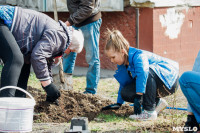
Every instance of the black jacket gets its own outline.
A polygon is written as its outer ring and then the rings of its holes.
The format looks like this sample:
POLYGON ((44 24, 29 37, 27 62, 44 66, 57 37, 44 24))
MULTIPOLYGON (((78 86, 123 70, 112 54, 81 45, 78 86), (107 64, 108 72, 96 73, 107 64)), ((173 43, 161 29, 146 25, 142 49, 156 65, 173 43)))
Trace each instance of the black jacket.
POLYGON ((67 4, 70 15, 70 18, 69 16, 68 20, 71 25, 75 25, 76 27, 80 27, 87 24, 91 23, 101 18, 100 5, 100 0, 67 0, 67 4))

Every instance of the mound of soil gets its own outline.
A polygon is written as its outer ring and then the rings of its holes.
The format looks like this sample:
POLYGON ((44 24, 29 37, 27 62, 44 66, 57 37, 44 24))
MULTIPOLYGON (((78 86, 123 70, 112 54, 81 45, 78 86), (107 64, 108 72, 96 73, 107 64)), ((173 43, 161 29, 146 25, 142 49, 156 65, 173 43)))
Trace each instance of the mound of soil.
POLYGON ((89 94, 85 94, 73 91, 74 90, 66 91, 62 90, 61 92, 61 96, 59 99, 59 106, 56 105, 45 101, 46 97, 46 94, 40 90, 36 89, 37 88, 28 87, 28 90, 36 100, 36 103, 34 111, 37 115, 34 115, 34 122, 45 122, 45 123, 49 122, 58 123, 69 122, 72 118, 77 116, 82 117, 88 117, 88 120, 94 120, 100 113, 111 114, 113 113, 118 116, 128 116, 132 114, 133 112, 133 108, 128 105, 122 105, 121 109, 115 110, 101 111, 102 107, 106 106, 113 103, 111 100, 103 98, 101 96, 89 94))

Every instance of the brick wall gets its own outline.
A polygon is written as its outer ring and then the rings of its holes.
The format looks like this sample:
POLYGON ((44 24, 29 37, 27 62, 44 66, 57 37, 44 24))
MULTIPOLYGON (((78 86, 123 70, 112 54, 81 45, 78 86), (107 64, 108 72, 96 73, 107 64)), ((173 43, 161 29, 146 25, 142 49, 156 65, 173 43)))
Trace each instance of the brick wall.
MULTIPOLYGON (((181 73, 187 70, 191 70, 198 52, 200 49, 200 36, 199 38, 200 32, 200 7, 194 7, 187 10, 183 9, 174 12, 180 14, 184 16, 182 24, 180 28, 180 32, 178 33, 176 38, 171 38, 165 33, 167 28, 162 25, 160 19, 162 15, 168 13, 169 8, 140 8, 140 22, 139 24, 140 28, 139 39, 140 45, 139 43, 139 48, 153 52, 164 57, 166 57, 179 62, 180 68, 180 73, 181 73)), ((103 50, 106 42, 104 34, 107 28, 111 28, 109 29, 115 28, 121 31, 124 36, 129 41, 131 45, 135 47, 135 9, 132 7, 126 7, 124 12, 102 12, 102 19, 103 21, 100 32, 101 33, 100 40, 100 52, 101 68, 108 69, 112 69, 112 70, 116 69, 116 65, 111 63, 105 55, 103 50)), ((78 56, 76 62, 76 66, 87 66, 85 59, 85 51, 83 50, 78 56)), ((68 13, 59 13, 59 19, 66 21, 69 15, 68 13)), ((53 17, 53 13, 46 13, 52 17, 53 17)))
MULTIPOLYGON (((180 33, 177 34, 177 38, 171 39, 170 38, 165 32, 166 32, 167 27, 163 27, 160 20, 161 15, 165 14, 167 13, 169 9, 167 8, 161 8, 147 9, 142 13, 145 14, 149 14, 149 11, 153 13, 153 18, 149 21, 153 20, 153 26, 152 24, 153 29, 153 33, 151 32, 153 36, 153 52, 176 61, 179 62, 180 70, 180 74, 185 71, 190 70, 192 70, 193 65, 196 57, 200 48, 200 36, 199 38, 200 32, 200 17, 199 19, 200 13, 200 7, 195 7, 193 8, 177 10, 175 11, 176 15, 178 15, 182 14, 182 16, 184 16, 182 24, 180 29, 180 33), (153 12, 152 11, 148 10, 153 10, 153 12)), ((173 20, 174 21, 170 24, 173 25, 172 28, 177 28, 177 26, 173 27, 174 26, 173 23, 177 23, 175 18, 178 16, 174 16, 173 20)), ((180 22, 181 17, 180 17, 176 20, 180 22)), ((165 19, 168 21, 169 17, 165 19)), ((170 15, 174 15, 172 12, 170 15)), ((150 31, 152 31, 152 28, 150 28, 150 31)), ((170 34, 175 34, 171 32, 170 34)), ((143 21, 145 20, 141 20, 139 21, 143 21)))
MULTIPOLYGON (((110 29, 114 28, 120 30, 122 33, 130 43, 133 46, 135 46, 135 11, 133 7, 127 7, 124 12, 102 12, 102 23, 100 31, 100 54, 101 68, 108 69, 112 69, 110 70, 116 69, 116 65, 110 62, 104 53, 104 47, 106 42, 104 33, 108 27, 110 29)), ((85 59, 85 50, 84 50, 79 54, 78 55, 76 61, 76 66, 88 66, 85 59)), ((66 21, 69 15, 69 13, 64 12, 60 13, 62 12, 58 13, 58 16, 60 20, 66 21)), ((52 17, 53 19, 53 14, 52 12, 50 13, 45 13, 48 15, 52 17)))

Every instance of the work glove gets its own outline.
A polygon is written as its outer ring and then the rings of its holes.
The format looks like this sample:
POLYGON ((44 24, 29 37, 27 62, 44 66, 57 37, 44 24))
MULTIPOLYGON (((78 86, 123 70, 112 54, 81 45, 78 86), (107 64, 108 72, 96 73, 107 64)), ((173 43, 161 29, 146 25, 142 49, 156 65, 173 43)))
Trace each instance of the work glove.
POLYGON ((114 103, 116 104, 112 104, 102 108, 102 112, 104 110, 116 109, 116 110, 120 108, 122 104, 118 103, 114 103))
POLYGON ((141 108, 143 95, 139 95, 137 93, 134 99, 134 114, 137 114, 135 115, 140 114, 141 114, 142 110, 141 108))
POLYGON ((47 94, 46 101, 54 103, 55 102, 58 106, 59 104, 57 99, 60 97, 60 92, 57 88, 52 82, 51 84, 50 84, 45 87, 42 88, 46 91, 47 94))

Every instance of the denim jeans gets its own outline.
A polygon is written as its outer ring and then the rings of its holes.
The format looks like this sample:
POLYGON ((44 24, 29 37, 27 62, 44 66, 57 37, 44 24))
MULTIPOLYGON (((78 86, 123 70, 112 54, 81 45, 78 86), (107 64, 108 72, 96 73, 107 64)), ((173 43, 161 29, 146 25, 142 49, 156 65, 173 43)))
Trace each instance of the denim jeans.
MULTIPOLYGON (((192 111, 192 112, 195 116, 196 119, 199 124, 200 122, 200 101, 199 103, 200 99, 200 72, 188 71, 189 72, 184 72, 179 80, 180 86, 182 90, 183 93, 187 99, 189 105, 192 111)), ((187 111, 191 110, 188 108, 189 110, 187 111)))
MULTIPOLYGON (((86 77, 86 91, 90 93, 95 94, 97 90, 97 86, 99 81, 100 75, 100 68, 99 49, 99 44, 100 32, 100 28, 102 21, 102 19, 99 19, 99 20, 81 27, 74 27, 75 29, 79 29, 83 32, 84 38, 84 47, 86 51, 86 55, 85 56, 86 60, 89 65, 88 71, 86 77)), ((68 55, 63 57, 63 68, 65 73, 73 73, 77 54, 73 52, 72 52, 68 55)))

